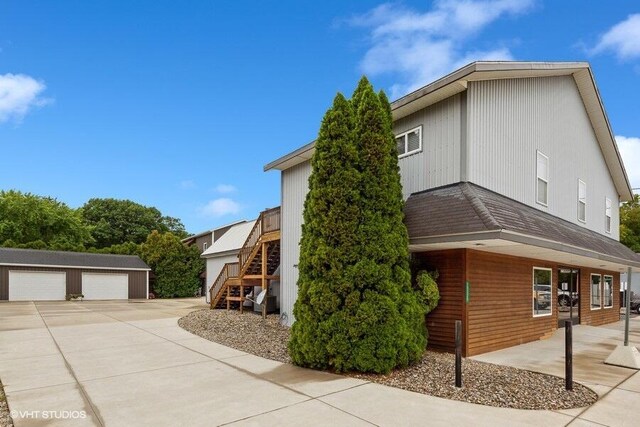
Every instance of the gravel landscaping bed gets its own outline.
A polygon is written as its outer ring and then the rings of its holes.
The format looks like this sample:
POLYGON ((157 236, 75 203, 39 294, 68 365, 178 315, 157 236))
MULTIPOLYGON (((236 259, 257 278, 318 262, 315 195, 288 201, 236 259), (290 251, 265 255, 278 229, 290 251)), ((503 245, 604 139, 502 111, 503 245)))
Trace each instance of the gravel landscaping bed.
MULTIPOLYGON (((420 363, 405 369, 398 369, 386 375, 351 373, 346 375, 365 380, 424 394, 491 406, 524 409, 542 409, 551 410, 577 408, 593 404, 597 399, 597 393, 584 386, 574 382, 574 391, 565 391, 563 378, 463 358, 463 388, 457 389, 454 385, 454 358, 452 354, 427 351, 420 363)), ((249 313, 241 314, 237 311, 215 310, 206 309, 193 312, 179 320, 178 324, 186 330, 204 338, 251 354, 285 363, 291 363, 287 349, 290 329, 281 325, 277 315, 269 315, 265 321, 260 315, 249 313)))
POLYGON ((1 381, 0 384, 0 427, 13 427, 13 422, 9 412, 8 406, 4 392, 4 390, 1 381))

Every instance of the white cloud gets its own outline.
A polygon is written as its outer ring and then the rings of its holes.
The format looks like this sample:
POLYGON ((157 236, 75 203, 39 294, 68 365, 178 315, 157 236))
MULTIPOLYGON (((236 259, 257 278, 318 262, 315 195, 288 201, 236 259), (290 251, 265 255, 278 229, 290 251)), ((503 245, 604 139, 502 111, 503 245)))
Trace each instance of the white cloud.
POLYGON ((191 189, 196 187, 195 182, 192 180, 184 180, 180 182, 180 188, 185 189, 191 189))
POLYGON ((227 184, 220 184, 215 187, 215 191, 222 194, 227 194, 232 193, 237 191, 237 189, 235 186, 227 184))
POLYGON ((513 56, 507 47, 498 46, 487 49, 469 49, 464 45, 475 35, 494 21, 506 15, 515 15, 527 12, 534 4, 535 0, 441 0, 435 2, 432 8, 424 13, 395 4, 383 4, 364 14, 353 18, 348 21, 351 26, 370 28, 370 46, 361 63, 362 71, 367 74, 376 75, 387 73, 398 73, 402 81, 391 88, 393 99, 429 83, 434 80, 467 63, 477 60, 512 60, 513 56))
POLYGON ((640 57, 640 14, 632 14, 627 17, 627 19, 616 24, 600 37, 598 42, 595 47, 591 50, 592 55, 605 52, 613 52, 618 58, 623 60, 636 58, 640 57))
POLYGON ((52 100, 41 97, 41 93, 47 88, 44 83, 24 74, 14 74, 8 73, 0 76, 0 123, 8 121, 12 119, 19 121, 34 107, 40 107, 49 104, 52 100))
POLYGON ((634 137, 616 136, 615 138, 625 166, 626 171, 632 187, 635 188, 640 187, 640 138, 634 137))
POLYGON ((227 215, 236 214, 241 211, 241 206, 235 201, 229 198, 218 198, 207 203, 201 210, 201 212, 204 216, 219 217, 227 215))

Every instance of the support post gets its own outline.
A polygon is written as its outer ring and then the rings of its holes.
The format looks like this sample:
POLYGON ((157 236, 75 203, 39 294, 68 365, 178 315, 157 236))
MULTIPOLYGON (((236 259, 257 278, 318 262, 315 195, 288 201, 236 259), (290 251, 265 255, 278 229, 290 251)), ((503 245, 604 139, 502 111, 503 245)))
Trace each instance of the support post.
POLYGON ((243 313, 244 301, 244 288, 243 283, 241 278, 240 280, 240 311, 241 315, 243 313))
POLYGON ((573 390, 573 369, 572 358, 573 354, 572 347, 572 320, 566 320, 565 323, 565 388, 569 391, 573 390))
POLYGON ((625 310, 625 323, 624 344, 625 347, 629 345, 629 328, 630 310, 631 292, 631 288, 632 268, 628 266, 627 276, 627 280, 625 296, 626 297, 625 304, 626 309, 625 310))
POLYGON ((459 388, 462 387, 462 371, 461 367, 462 359, 462 324, 461 320, 456 320, 455 323, 455 386, 459 388))
POLYGON ((261 286, 262 290, 266 291, 265 296, 262 303, 262 313, 263 319, 266 319, 267 309, 267 298, 268 294, 267 285, 267 278, 266 280, 267 272, 267 244, 263 242, 262 245, 261 282, 261 286))
POLYGON ((227 285, 226 292, 226 299, 227 311, 231 310, 230 309, 230 286, 227 285))

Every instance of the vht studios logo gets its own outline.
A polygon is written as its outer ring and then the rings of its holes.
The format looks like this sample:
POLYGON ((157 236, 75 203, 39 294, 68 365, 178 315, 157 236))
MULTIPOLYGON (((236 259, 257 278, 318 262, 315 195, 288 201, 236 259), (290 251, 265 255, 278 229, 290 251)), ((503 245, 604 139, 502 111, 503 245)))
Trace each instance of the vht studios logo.
POLYGON ((84 419, 88 416, 85 411, 52 410, 21 411, 16 410, 11 410, 11 417, 16 419, 20 418, 27 419, 84 419))

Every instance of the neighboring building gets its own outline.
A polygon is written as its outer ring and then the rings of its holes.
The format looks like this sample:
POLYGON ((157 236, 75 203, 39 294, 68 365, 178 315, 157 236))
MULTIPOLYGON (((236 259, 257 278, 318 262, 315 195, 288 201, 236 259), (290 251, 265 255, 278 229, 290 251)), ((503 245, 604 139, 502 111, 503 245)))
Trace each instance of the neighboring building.
POLYGON ((210 303, 210 294, 209 290, 217 278, 225 264, 237 262, 239 252, 245 242, 255 223, 255 221, 245 221, 237 223, 229 227, 223 235, 218 239, 206 250, 201 255, 206 261, 206 286, 207 290, 205 294, 207 303, 210 303))
POLYGON ((206 251, 216 241, 226 233, 229 229, 235 225, 246 221, 242 220, 238 221, 196 234, 189 236, 181 241, 188 246, 192 246, 194 245, 199 248, 201 253, 206 251))
POLYGON ((84 294, 84 299, 91 300, 132 299, 147 299, 149 287, 149 267, 137 256, 85 253, 24 249, 0 248, 0 300, 19 301, 48 300, 64 300, 67 294, 84 294))
MULTIPOLYGON (((618 320, 620 273, 630 267, 640 272, 640 258, 619 242, 619 202, 632 200, 631 188, 588 63, 478 62, 468 65, 392 103, 392 108, 403 190, 406 201, 405 214, 410 240, 410 252, 424 269, 439 271, 440 304, 427 318, 430 346, 450 351, 454 344, 454 320, 463 321, 463 353, 469 356, 543 338, 553 333, 564 320, 596 326, 618 320)), ((314 142, 266 165, 264 170, 281 170, 281 312, 290 325, 293 321, 292 310, 297 294, 299 245, 304 201, 307 193, 314 142)))
POLYGON ((256 220, 234 226, 203 255, 207 260, 207 297, 212 308, 239 308, 241 311, 252 306, 255 311, 273 312, 278 309, 280 290, 279 270, 280 262, 280 207, 263 210, 256 220))
MULTIPOLYGON (((235 225, 246 221, 242 220, 228 224, 190 236, 182 240, 183 243, 188 246, 197 246, 202 254, 211 247, 213 243, 220 239, 227 231, 235 225)), ((200 281, 201 285, 200 294, 205 295, 208 303, 207 271, 200 273, 200 281)))
POLYGON ((214 230, 209 230, 196 234, 192 235, 182 240, 183 243, 188 246, 197 246, 200 250, 201 253, 207 250, 212 244, 214 240, 214 230))

